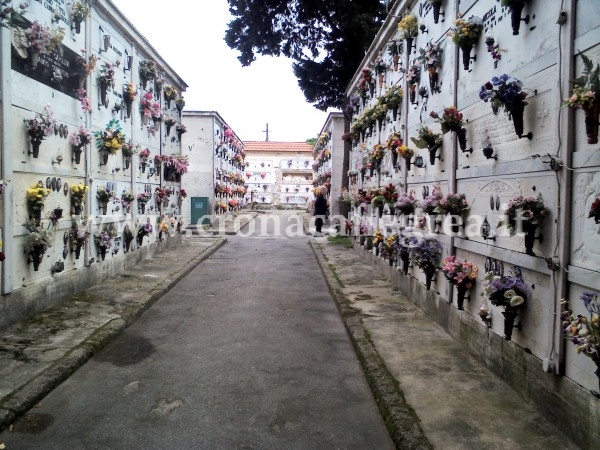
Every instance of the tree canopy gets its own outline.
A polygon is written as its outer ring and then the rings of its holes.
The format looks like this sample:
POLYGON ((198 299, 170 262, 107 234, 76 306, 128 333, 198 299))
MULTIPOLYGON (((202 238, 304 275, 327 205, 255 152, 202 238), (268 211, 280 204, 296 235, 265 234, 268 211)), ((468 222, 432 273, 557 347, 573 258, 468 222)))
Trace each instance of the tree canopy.
POLYGON ((341 107, 344 101, 344 92, 386 16, 385 0, 228 0, 233 18, 225 34, 225 41, 229 47, 240 51, 239 59, 243 66, 248 66, 255 60, 256 55, 285 56, 294 60, 293 70, 306 99, 318 109, 325 110, 329 107, 341 107))

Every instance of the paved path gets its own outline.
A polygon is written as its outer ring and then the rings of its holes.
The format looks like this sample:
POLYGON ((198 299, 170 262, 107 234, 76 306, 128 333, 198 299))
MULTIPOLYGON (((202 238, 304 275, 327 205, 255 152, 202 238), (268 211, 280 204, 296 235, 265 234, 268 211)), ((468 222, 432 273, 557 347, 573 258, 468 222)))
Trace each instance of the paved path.
MULTIPOLYGON (((70 449, 123 448, 197 449, 202 448, 311 449, 315 448, 384 449, 393 447, 322 274, 306 237, 228 237, 228 242, 193 270, 105 348, 59 386, 14 425, 13 431, 0 434, 0 439, 9 449, 18 448, 70 449)), ((274 225, 269 224, 269 234, 275 236, 274 225)))
POLYGON ((414 411, 420 420, 419 427, 434 448, 446 450, 500 449, 505 450, 561 450, 578 448, 548 420, 430 319, 407 297, 394 288, 378 270, 352 249, 330 243, 326 237, 312 239, 318 258, 359 352, 365 354, 367 375, 391 425, 393 439, 400 448, 413 448, 422 442, 410 416, 414 411), (397 381, 399 392, 393 390, 397 381))

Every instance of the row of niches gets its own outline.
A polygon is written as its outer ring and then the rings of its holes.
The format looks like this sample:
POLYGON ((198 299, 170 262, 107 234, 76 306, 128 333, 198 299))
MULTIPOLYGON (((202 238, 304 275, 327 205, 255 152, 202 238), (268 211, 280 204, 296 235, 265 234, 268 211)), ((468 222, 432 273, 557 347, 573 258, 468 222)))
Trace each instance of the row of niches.
POLYGON ((187 192, 176 183, 167 183, 160 185, 157 181, 147 180, 133 184, 127 181, 97 180, 88 185, 81 178, 48 176, 45 180, 34 181, 35 174, 20 176, 19 181, 15 181, 12 193, 15 223, 25 224, 30 223, 36 226, 41 226, 48 221, 57 226, 77 216, 103 216, 107 215, 118 216, 157 210, 161 212, 179 209, 183 199, 187 197, 187 192))
MULTIPOLYGON (((102 260, 111 241, 117 235, 112 233, 115 225, 133 219, 136 226, 133 230, 139 230, 139 224, 146 221, 145 214, 174 217, 180 213, 182 201, 188 194, 177 185, 163 186, 150 183, 139 183, 135 184, 105 180, 97 180, 91 185, 84 184, 81 179, 73 178, 48 177, 45 183, 41 180, 34 182, 34 175, 19 177, 12 195, 13 197, 15 222, 23 224, 23 231, 15 235, 16 245, 22 245, 25 251, 23 264, 33 262, 33 270, 37 271, 44 256, 60 234, 64 233, 65 239, 62 257, 66 261, 69 253, 76 251, 75 259, 79 259, 79 253, 82 247, 90 244, 92 238, 99 247, 103 247, 102 260), (105 231, 109 232, 106 236, 107 240, 99 244, 98 237, 105 231), (66 241, 69 236, 70 244, 66 241)), ((61 251, 57 248, 46 255, 48 257, 61 251)), ((21 270, 22 263, 16 262, 16 270, 21 270)), ((20 260, 19 253, 15 253, 16 260, 20 260)), ((125 246, 128 252, 131 240, 125 246)), ((64 265, 59 259, 57 266, 64 265)), ((119 246, 114 251, 118 252, 119 246)))
MULTIPOLYGON (((356 240, 358 245, 382 259, 404 276, 415 278, 428 290, 437 291, 442 301, 448 302, 484 323, 495 332, 514 342, 541 359, 549 351, 544 345, 545 337, 558 327, 551 309, 547 308, 547 299, 553 297, 552 286, 548 282, 551 271, 559 268, 555 261, 548 261, 547 267, 525 267, 514 253, 502 253, 510 259, 486 256, 474 248, 458 244, 455 255, 449 254, 450 242, 445 236, 426 234, 415 228, 384 224, 376 215, 366 216, 357 210, 346 223, 345 232, 356 240)), ((592 319, 591 326, 594 330, 598 327, 593 318, 600 294, 588 288, 571 284, 568 299, 576 299, 572 302, 564 300, 560 332, 572 343, 581 345, 586 337, 587 328, 581 328, 582 318, 592 319), (585 305, 591 304, 591 309, 585 305)), ((569 344, 565 350, 569 361, 566 375, 593 391, 597 390, 600 374, 596 370, 592 354, 579 351, 569 344), (579 357, 580 352, 591 358, 579 357)), ((592 351, 596 344, 592 338, 592 351)), ((428 305, 420 305, 426 310, 428 305)))
MULTIPOLYGON (((351 184, 341 192, 341 198, 362 213, 371 216, 377 215, 382 221, 383 226, 412 227, 426 234, 445 234, 472 242, 498 247, 545 260, 551 257, 557 239, 555 222, 558 214, 552 176, 541 174, 524 179, 518 175, 496 178, 459 180, 456 192, 449 192, 446 183, 424 184, 408 184, 406 192, 391 181, 380 186, 374 185, 351 184)), ((588 220, 590 227, 597 228, 592 214, 588 220)), ((585 213, 590 214, 592 209, 591 195, 585 213)), ((533 259, 526 264, 535 264, 533 259)))
POLYGON ((73 43, 68 39, 64 42, 65 30, 59 23, 68 23, 65 17, 64 5, 55 4, 54 12, 34 3, 27 12, 29 17, 36 18, 33 22, 22 16, 10 24, 13 36, 13 48, 19 59, 27 60, 25 68, 30 71, 36 72, 38 64, 42 62, 39 74, 50 75, 53 82, 70 81, 79 81, 79 88, 83 88, 83 80, 92 73, 100 58, 104 59, 101 74, 105 81, 113 81, 117 69, 121 71, 125 78, 129 71, 130 81, 137 81, 144 90, 153 89, 159 95, 165 89, 165 100, 170 110, 172 100, 180 112, 185 102, 174 87, 167 83, 165 73, 154 60, 137 52, 132 44, 124 41, 124 37, 112 31, 111 24, 99 19, 86 1, 76 1, 68 4, 71 8, 71 18, 70 27, 73 32, 73 43), (83 41, 78 37, 80 25, 93 14, 93 27, 97 27, 97 31, 92 33, 92 42, 83 41), (76 54, 74 59, 70 47, 81 49, 81 55, 76 54), (137 79, 133 80, 133 73, 137 73, 137 79))
MULTIPOLYGON (((13 108, 15 119, 22 120, 24 130, 22 134, 17 127, 13 135, 14 142, 21 142, 23 157, 19 159, 21 163, 35 166, 39 169, 53 167, 54 169, 79 171, 87 158, 91 158, 94 170, 103 173, 108 172, 125 175, 130 168, 136 166, 131 163, 133 155, 137 155, 145 164, 149 158, 166 158, 175 161, 178 174, 187 171, 187 156, 167 156, 158 154, 159 141, 149 146, 144 146, 140 143, 133 143, 131 138, 128 138, 126 131, 133 131, 114 117, 101 128, 97 128, 94 132, 82 125, 76 125, 59 121, 51 105, 46 105, 43 111, 32 116, 31 112, 18 108, 13 108)), ((178 142, 186 129, 177 127, 178 142)), ((176 145, 171 151, 178 155, 180 146, 176 145)), ((165 152, 170 148, 164 144, 165 152)), ((140 170, 140 174, 145 170, 140 170)))
POLYGON ((311 168, 312 160, 307 158, 290 158, 288 159, 281 160, 280 165, 280 169, 301 170, 310 170, 311 168))
POLYGON ((160 214, 139 215, 135 220, 130 218, 123 219, 115 216, 104 218, 100 220, 77 218, 69 222, 67 227, 59 228, 53 225, 47 227, 27 228, 25 235, 15 237, 15 246, 25 249, 23 253, 17 252, 11 262, 13 274, 29 282, 67 270, 86 267, 94 263, 102 263, 106 258, 113 259, 148 244, 167 239, 181 231, 182 219, 173 211, 160 214))
MULTIPOLYGON (((404 97, 403 82, 407 82, 409 109, 409 122, 414 129, 412 117, 418 117, 417 124, 430 121, 429 115, 432 111, 439 114, 447 108, 437 100, 433 105, 427 103, 431 95, 439 92, 440 72, 441 61, 447 66, 453 67, 452 58, 446 65, 448 57, 439 45, 430 42, 420 49, 416 65, 411 65, 407 70, 390 71, 390 64, 378 57, 366 68, 357 84, 356 94, 351 99, 347 112, 354 115, 353 127, 350 134, 344 138, 356 142, 363 141, 371 144, 382 143, 382 137, 377 135, 375 129, 385 128, 390 122, 393 130, 400 128, 403 123, 396 124, 404 97), (368 105, 364 101, 370 91, 372 100, 368 105), (376 82, 375 74, 381 78, 378 86, 376 82), (429 80, 425 80, 425 68, 427 71, 429 80), (386 82, 390 84, 385 91, 386 82), (422 108, 414 110, 413 106, 422 108), (375 94, 379 87, 379 95, 375 94)), ((508 121, 515 122, 514 127, 517 138, 523 137, 530 138, 536 134, 530 129, 537 127, 536 118, 540 119, 542 125, 548 122, 547 115, 556 116, 555 100, 549 95, 541 99, 539 94, 551 92, 547 85, 553 80, 546 78, 544 83, 537 83, 540 77, 532 77, 530 86, 524 86, 522 82, 509 74, 487 70, 471 73, 466 81, 461 78, 458 86, 460 90, 473 85, 473 92, 467 93, 466 97, 479 95, 480 99, 492 106, 492 110, 497 117, 506 116, 508 121), (526 131, 520 123, 524 114, 526 131), (504 110, 505 115, 498 114, 498 110, 504 110), (524 108, 529 103, 533 106, 524 108)), ((585 103, 584 89, 572 101, 566 102, 568 106, 583 108, 586 114, 585 125, 589 143, 597 143, 597 130, 593 130, 598 108, 593 109, 585 103)), ((593 87, 593 79, 584 71, 584 83, 593 87)), ((522 60, 506 58, 513 65, 522 64, 522 60)), ((491 21, 495 10, 485 15, 487 21, 491 21)), ((487 39, 486 46, 492 45, 491 39, 487 39)), ((452 71, 448 71, 445 75, 452 76, 452 71)), ((465 118, 477 119, 477 115, 465 118)), ((395 41, 388 45, 397 46, 395 41)), ((479 146, 482 150, 486 145, 479 146)), ((542 35, 536 40, 543 39, 542 35)), ((465 97, 462 93, 459 98, 465 97)))
MULTIPOLYGON (((181 111, 185 103, 175 87, 167 84, 163 74, 154 61, 147 59, 140 59, 138 69, 140 85, 149 91, 138 93, 137 85, 132 81, 132 67, 121 67, 120 59, 108 58, 107 49, 97 55, 85 50, 78 54, 61 42, 62 36, 59 31, 35 21, 28 24, 29 28, 12 27, 13 39, 12 68, 28 80, 18 80, 17 85, 29 82, 28 91, 32 80, 50 88, 53 99, 56 90, 80 103, 79 111, 67 104, 61 96, 57 96, 62 115, 78 118, 86 123, 86 115, 91 114, 91 120, 95 125, 100 127, 112 117, 125 121, 131 118, 133 106, 133 100, 139 96, 139 103, 136 107, 140 113, 139 128, 147 131, 149 139, 158 133, 160 124, 164 122, 164 141, 179 142, 180 130, 186 130, 181 123, 181 111), (118 73, 122 73, 123 83, 117 83, 118 73), (177 132, 171 133, 171 128, 175 128, 177 132), (173 115, 172 105, 177 111, 173 115), (90 93, 86 90, 93 86, 90 93)), ((19 98, 20 89, 14 89, 15 99, 19 98)), ((46 96, 44 91, 40 90, 42 99, 46 96)), ((31 110, 40 109, 36 104, 31 110)), ((31 103, 27 98, 23 104, 31 103)))
POLYGON ((270 169, 274 167, 273 161, 271 160, 262 160, 250 159, 252 160, 248 160, 246 165, 247 169, 253 170, 257 170, 270 169))
POLYGON ((546 331, 546 326, 552 319, 540 301, 551 293, 547 282, 549 275, 524 268, 510 262, 484 256, 460 249, 455 256, 449 254, 449 244, 442 239, 424 235, 409 229, 377 229, 375 224, 361 216, 356 216, 346 224, 346 232, 376 256, 383 258, 402 275, 415 278, 424 285, 426 289, 436 291, 442 299, 453 304, 459 309, 485 322, 487 326, 508 340, 514 340, 518 345, 528 348, 539 357, 545 349, 537 341, 546 331), (499 289, 508 284, 518 287, 504 298, 506 289, 499 289), (492 287, 489 282, 493 279, 497 280, 492 287))

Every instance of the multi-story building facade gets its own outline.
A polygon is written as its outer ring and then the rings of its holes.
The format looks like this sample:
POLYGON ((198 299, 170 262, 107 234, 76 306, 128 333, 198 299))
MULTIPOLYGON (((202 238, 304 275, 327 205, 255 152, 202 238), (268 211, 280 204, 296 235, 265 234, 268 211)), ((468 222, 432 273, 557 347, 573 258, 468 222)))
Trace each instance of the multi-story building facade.
POLYGON ((246 141, 245 145, 247 160, 246 170, 247 192, 245 198, 246 203, 257 205, 290 207, 295 208, 306 208, 314 196, 312 190, 313 175, 312 168, 312 148, 309 144, 301 142, 274 142, 246 141))
POLYGON ((178 219, 181 176, 187 168, 187 160, 181 153, 181 112, 186 84, 110 1, 98 0, 90 7, 88 2, 49 2, 31 2, 23 19, 0 29, 1 136, 1 153, 3 189, 0 214, 3 248, 6 259, 2 266, 0 310, 0 328, 38 311, 115 273, 156 252, 158 237, 156 230, 158 222, 164 222, 172 232, 178 219))
POLYGON ((246 184, 245 171, 246 165, 244 144, 216 111, 185 111, 183 116, 187 131, 183 138, 183 149, 190 157, 190 171, 183 177, 182 184, 189 197, 184 200, 182 212, 185 221, 193 227, 201 225, 200 220, 205 224, 209 222, 214 223, 217 216, 240 210, 244 202, 244 197, 246 193, 246 184))
MULTIPOLYGON (((378 230, 386 237, 394 236, 401 245, 390 250, 399 267, 389 274, 404 292, 515 389, 533 401, 582 447, 593 447, 600 439, 598 427, 581 426, 581 417, 597 417, 598 399, 590 393, 598 391, 600 359, 593 352, 586 357, 566 338, 560 312, 566 298, 575 314, 591 317, 586 305, 600 290, 600 246, 598 242, 600 175, 597 139, 598 109, 582 103, 578 94, 569 99, 578 109, 561 107, 562 100, 573 95, 573 81, 577 76, 584 92, 598 90, 598 80, 584 80, 600 61, 600 10, 588 2, 543 3, 476 0, 457 2, 405 1, 396 1, 347 90, 350 125, 348 188, 357 205, 352 214, 356 230, 370 235, 378 230), (468 300, 458 309, 461 293, 442 273, 443 262, 449 255, 474 268, 468 300), (499 290, 499 282, 517 283, 521 291, 499 290), (395 195, 405 195, 402 205, 393 200, 395 195), (498 282, 490 286, 485 281, 496 275, 498 282), (438 14, 441 3, 444 20, 438 14)), ((380 268, 389 272, 387 260, 380 268)))

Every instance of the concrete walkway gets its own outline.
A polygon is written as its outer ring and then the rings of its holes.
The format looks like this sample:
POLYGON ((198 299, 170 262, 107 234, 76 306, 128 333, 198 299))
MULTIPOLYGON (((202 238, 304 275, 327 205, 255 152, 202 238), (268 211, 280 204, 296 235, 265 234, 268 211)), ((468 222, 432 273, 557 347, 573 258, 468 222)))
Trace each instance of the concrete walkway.
POLYGON ((398 448, 435 448, 447 450, 454 449, 577 449, 575 445, 507 385, 464 349, 440 327, 429 319, 410 299, 392 287, 382 274, 351 248, 332 243, 325 237, 311 237, 311 243, 353 342, 392 438, 398 448), (413 421, 415 415, 421 423, 413 421))
POLYGON ((0 431, 8 426, 18 417, 34 407, 36 403, 87 361, 95 353, 130 324, 179 280, 226 242, 223 237, 186 237, 181 244, 144 261, 126 273, 109 279, 29 320, 18 323, 0 334, 0 431))

